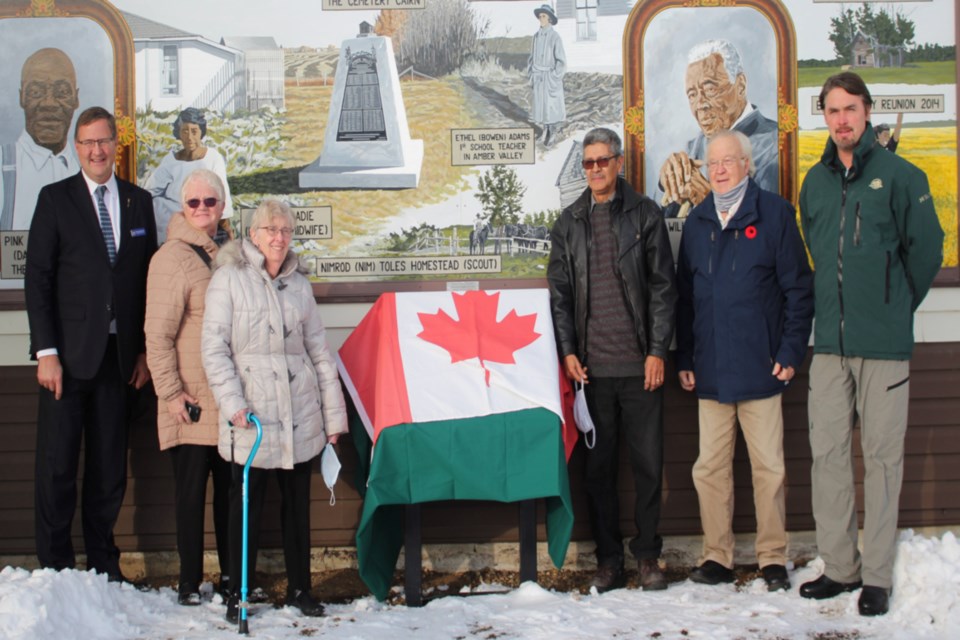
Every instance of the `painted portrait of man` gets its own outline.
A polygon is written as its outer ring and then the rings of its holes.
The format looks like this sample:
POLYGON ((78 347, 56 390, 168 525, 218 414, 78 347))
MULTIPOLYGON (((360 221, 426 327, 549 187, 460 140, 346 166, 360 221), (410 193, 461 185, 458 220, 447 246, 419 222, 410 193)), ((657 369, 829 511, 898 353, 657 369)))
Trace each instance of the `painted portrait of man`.
POLYGON ((0 125, 0 231, 27 231, 32 220, 38 192, 45 185, 76 174, 80 169, 72 142, 74 117, 91 104, 113 104, 113 54, 109 39, 101 27, 88 20, 66 18, 38 19, 0 19, 0 40, 3 44, 5 66, 0 71, 0 111, 8 115, 0 125))
POLYGON ((764 189, 779 192, 778 130, 776 119, 776 67, 763 62, 776 59, 776 40, 770 25, 759 12, 746 8, 722 9, 724 27, 722 32, 709 26, 691 9, 673 9, 659 14, 651 23, 644 42, 645 52, 657 51, 657 56, 645 55, 645 85, 669 88, 660 95, 648 96, 646 115, 647 146, 644 178, 647 192, 658 199, 668 217, 680 217, 710 192, 703 165, 707 143, 717 131, 735 129, 747 135, 753 145, 758 184, 764 189))
POLYGON ((80 170, 73 146, 68 141, 73 116, 79 104, 76 74, 72 61, 62 50, 50 47, 38 50, 27 58, 22 67, 19 94, 19 103, 23 113, 24 128, 15 143, 4 144, 0 150, 2 165, 2 180, 0 184, 0 200, 2 207, 0 214, 0 230, 25 229, 29 227, 36 201, 36 196, 42 186, 68 177, 80 170))

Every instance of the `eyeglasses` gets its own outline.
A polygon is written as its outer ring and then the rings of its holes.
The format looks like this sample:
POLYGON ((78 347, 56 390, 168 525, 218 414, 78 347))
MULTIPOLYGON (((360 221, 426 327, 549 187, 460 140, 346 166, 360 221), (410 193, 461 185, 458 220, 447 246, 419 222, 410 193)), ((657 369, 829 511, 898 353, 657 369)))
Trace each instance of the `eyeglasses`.
POLYGON ((192 209, 196 209, 200 207, 201 203, 208 208, 213 208, 220 200, 214 197, 208 197, 201 199, 197 198, 193 198, 186 201, 187 206, 192 209))
POLYGON ((582 160, 582 165, 583 169, 588 171, 593 169, 595 164, 599 169, 603 169, 607 168, 611 161, 617 157, 617 155, 611 155, 595 159, 586 159, 582 160))
POLYGON ((106 147, 114 142, 114 137, 108 138, 79 140, 77 140, 76 144, 86 149, 92 149, 97 146, 102 147, 106 147))
POLYGON ((708 169, 711 171, 716 171, 721 165, 724 169, 728 170, 734 167, 738 163, 745 159, 743 156, 738 157, 728 156, 718 160, 712 160, 707 163, 708 169))
POLYGON ((292 238, 293 233, 294 229, 287 227, 266 226, 262 226, 258 228, 265 231, 272 237, 276 237, 280 233, 285 238, 292 238))

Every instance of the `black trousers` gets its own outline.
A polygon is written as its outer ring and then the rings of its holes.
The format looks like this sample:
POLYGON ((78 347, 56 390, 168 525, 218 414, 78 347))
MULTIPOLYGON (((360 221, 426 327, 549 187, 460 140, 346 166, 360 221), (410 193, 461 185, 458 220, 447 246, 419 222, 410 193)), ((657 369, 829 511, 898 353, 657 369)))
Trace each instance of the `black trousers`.
POLYGON ((622 565, 624 561, 622 534, 620 528, 619 498, 617 488, 620 433, 624 435, 632 470, 636 497, 634 518, 638 535, 630 542, 630 550, 637 559, 658 558, 662 548, 662 539, 657 532, 660 516, 662 481, 663 417, 663 387, 652 392, 643 390, 644 377, 592 378, 585 387, 588 406, 596 428, 596 443, 594 449, 586 449, 584 487, 587 495, 590 520, 595 541, 598 565, 622 565))
MULTIPOLYGON (((262 510, 267 478, 272 473, 276 474, 281 496, 281 525, 285 566, 288 580, 288 591, 292 593, 297 590, 309 591, 311 587, 310 558, 310 487, 313 464, 312 460, 294 465, 292 470, 278 469, 274 470, 250 468, 249 475, 248 568, 248 584, 252 584, 255 573, 262 510)), ((243 465, 231 464, 233 481, 230 490, 230 565, 231 587, 238 594, 240 589, 242 554, 242 485, 243 465)))
POLYGON ((212 476, 213 488, 213 524, 221 576, 229 576, 228 530, 229 514, 229 494, 231 483, 230 464, 220 456, 216 446, 210 446, 185 444, 173 447, 169 450, 172 463, 175 483, 175 511, 177 531, 177 545, 180 561, 180 583, 195 591, 202 581, 205 508, 207 483, 208 477, 212 476))
POLYGON ((38 415, 35 478, 35 536, 38 560, 42 568, 75 568, 75 554, 71 537, 72 523, 77 504, 77 481, 81 444, 84 451, 84 476, 81 495, 81 518, 88 569, 109 574, 119 574, 119 550, 115 544, 113 532, 126 487, 129 400, 132 389, 121 376, 115 337, 111 337, 96 376, 89 380, 77 380, 64 370, 61 400, 56 400, 53 392, 40 387, 38 415))

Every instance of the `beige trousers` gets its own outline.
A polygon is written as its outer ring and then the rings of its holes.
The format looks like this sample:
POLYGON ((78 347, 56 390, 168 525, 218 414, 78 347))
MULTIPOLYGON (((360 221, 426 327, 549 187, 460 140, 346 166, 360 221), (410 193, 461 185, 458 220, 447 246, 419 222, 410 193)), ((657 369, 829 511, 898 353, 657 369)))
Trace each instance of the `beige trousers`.
POLYGON ((812 457, 812 503, 816 525, 818 550, 825 563, 825 574, 832 580, 847 583, 862 579, 866 585, 890 589, 895 556, 899 500, 903 474, 904 445, 909 401, 909 361, 847 358, 829 354, 815 354, 811 366, 808 408, 812 457), (858 529, 851 444, 853 429, 859 416, 864 469, 864 511, 862 559, 857 545, 858 529))
POLYGON ((755 550, 759 566, 784 565, 786 560, 785 503, 784 489, 785 473, 783 450, 783 423, 781 397, 779 393, 773 397, 727 404, 705 399, 699 400, 699 456, 693 468, 693 479, 697 491, 704 534, 703 555, 698 564, 711 560, 733 569, 735 540, 732 529, 734 505, 733 459, 738 420, 745 437, 751 464, 757 527, 755 550))

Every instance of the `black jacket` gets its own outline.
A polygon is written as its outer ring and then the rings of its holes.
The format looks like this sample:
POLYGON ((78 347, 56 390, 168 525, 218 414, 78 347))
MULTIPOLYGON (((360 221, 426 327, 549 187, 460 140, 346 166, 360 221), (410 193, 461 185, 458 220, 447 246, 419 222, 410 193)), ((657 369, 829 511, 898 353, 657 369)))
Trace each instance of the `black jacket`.
MULTIPOLYGON (((677 293, 673 260, 667 229, 660 209, 651 199, 639 194, 622 178, 618 178, 616 189, 618 196, 612 203, 611 216, 619 230, 617 237, 620 279, 636 330, 639 347, 643 354, 666 358, 673 335, 677 293)), ((575 353, 582 362, 585 358, 587 320, 588 316, 589 254, 591 243, 591 227, 589 219, 591 193, 588 188, 574 203, 565 209, 551 230, 551 251, 547 273, 556 338, 560 357, 575 353)))
POLYGON ((31 337, 30 355, 47 348, 56 348, 63 367, 73 378, 85 380, 95 376, 106 349, 111 318, 116 318, 120 370, 126 381, 132 376, 137 357, 145 352, 144 323, 147 269, 156 247, 156 232, 151 197, 147 192, 123 180, 117 179, 120 205, 120 241, 115 264, 111 267, 96 212, 84 178, 79 174, 46 186, 40 192, 28 239, 25 285, 25 294, 31 337))

